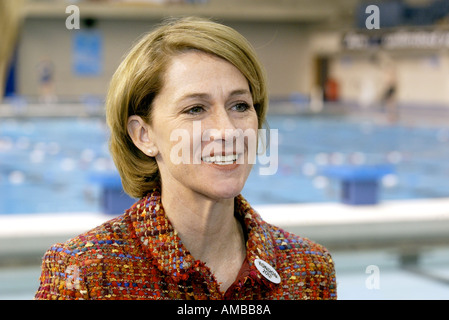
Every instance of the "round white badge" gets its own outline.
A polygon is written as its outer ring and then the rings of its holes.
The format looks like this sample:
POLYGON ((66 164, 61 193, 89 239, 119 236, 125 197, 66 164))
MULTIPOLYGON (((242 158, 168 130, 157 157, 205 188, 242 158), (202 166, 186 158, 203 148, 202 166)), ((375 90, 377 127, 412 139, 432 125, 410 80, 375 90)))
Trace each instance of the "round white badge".
POLYGON ((279 275, 275 269, 270 265, 264 261, 258 258, 254 260, 254 263, 259 272, 267 279, 272 282, 276 284, 278 284, 282 281, 279 275))

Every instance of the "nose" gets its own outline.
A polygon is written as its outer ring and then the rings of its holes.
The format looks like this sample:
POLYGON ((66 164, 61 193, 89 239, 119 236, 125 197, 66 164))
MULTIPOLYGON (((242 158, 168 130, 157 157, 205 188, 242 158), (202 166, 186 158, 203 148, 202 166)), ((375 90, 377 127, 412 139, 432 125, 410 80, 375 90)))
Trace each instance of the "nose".
POLYGON ((243 143, 241 143, 242 131, 241 129, 237 128, 235 119, 233 119, 231 115, 226 112, 225 108, 219 108, 221 109, 215 112, 207 119, 203 134, 203 141, 208 141, 211 143, 209 147, 213 147, 214 151, 220 153, 224 152, 226 154, 237 152, 238 153, 243 153, 243 143))
POLYGON ((235 138, 238 131, 235 124, 234 119, 228 114, 224 108, 216 108, 220 110, 218 110, 211 115, 207 122, 205 135, 210 139, 207 140, 223 140, 227 142, 231 142, 235 138))

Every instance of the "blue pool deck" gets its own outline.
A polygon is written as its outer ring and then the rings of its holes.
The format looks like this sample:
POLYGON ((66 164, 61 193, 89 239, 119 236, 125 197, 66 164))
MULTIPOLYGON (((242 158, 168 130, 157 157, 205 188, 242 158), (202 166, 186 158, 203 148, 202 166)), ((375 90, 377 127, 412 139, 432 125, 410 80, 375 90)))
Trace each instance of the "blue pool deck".
MULTIPOLYGON (((300 115, 287 113, 269 115, 270 128, 279 130, 277 171, 275 175, 259 176, 256 171, 262 164, 256 164, 242 193, 267 221, 323 244, 331 250, 336 266, 339 299, 449 299, 449 178, 449 118, 419 114, 402 118, 398 125, 385 122, 382 114, 375 114, 330 112, 326 115, 306 114, 300 115), (393 166, 394 172, 379 179, 379 203, 375 205, 354 206, 341 203, 341 185, 338 180, 324 174, 326 166, 355 165, 372 165, 385 164, 393 166), (378 275, 374 288, 369 280, 378 275)), ((61 106, 52 113, 61 113, 55 118, 37 108, 26 116, 9 113, 8 109, 0 109, 0 262, 0 299, 31 299, 37 287, 40 270, 40 259, 46 249, 56 242, 64 241, 96 226, 113 217, 103 213, 101 205, 101 187, 88 181, 90 174, 114 170, 107 149, 107 130, 101 117, 89 115, 90 110, 81 116, 69 106, 61 106)))

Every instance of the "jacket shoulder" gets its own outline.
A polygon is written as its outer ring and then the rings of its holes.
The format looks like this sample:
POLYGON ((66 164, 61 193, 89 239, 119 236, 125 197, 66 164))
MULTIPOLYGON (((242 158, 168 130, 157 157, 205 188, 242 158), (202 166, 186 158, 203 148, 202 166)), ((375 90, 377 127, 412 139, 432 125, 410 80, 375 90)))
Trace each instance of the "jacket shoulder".
POLYGON ((62 252, 69 256, 83 258, 89 255, 89 253, 96 252, 100 252, 108 249, 114 246, 123 245, 129 237, 127 230, 128 229, 127 216, 122 215, 107 221, 100 225, 88 231, 70 239, 63 243, 58 243, 52 246, 49 250, 50 251, 62 252))
POLYGON ((57 243, 51 246, 45 253, 42 260, 42 264, 40 280, 40 285, 35 295, 35 299, 84 299, 88 298, 88 289, 85 283, 90 274, 90 270, 101 262, 106 257, 110 257, 118 247, 128 246, 129 237, 129 233, 124 231, 128 226, 126 215, 121 215, 102 224, 63 243, 57 243))
POLYGON ((324 246, 313 241, 305 237, 301 237, 275 226, 270 226, 271 232, 275 246, 277 265, 278 270, 282 270, 283 276, 287 281, 289 287, 294 288, 295 293, 294 298, 321 299, 337 299, 336 275, 334 262, 330 253, 324 246))
POLYGON ((277 250, 289 250, 296 249, 303 253, 312 253, 326 255, 330 255, 326 247, 306 237, 299 236, 283 229, 277 226, 269 225, 270 230, 274 240, 277 250))

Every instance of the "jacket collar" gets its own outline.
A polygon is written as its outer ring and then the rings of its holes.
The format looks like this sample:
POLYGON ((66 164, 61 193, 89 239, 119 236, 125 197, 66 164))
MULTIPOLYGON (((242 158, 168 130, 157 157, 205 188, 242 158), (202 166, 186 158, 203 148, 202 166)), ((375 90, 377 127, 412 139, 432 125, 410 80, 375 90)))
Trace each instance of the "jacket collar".
MULTIPOLYGON (((168 219, 162 206, 160 188, 156 188, 146 196, 133 205, 126 213, 132 223, 132 230, 147 256, 151 257, 159 270, 171 276, 175 282, 186 279, 200 268, 205 268, 204 264, 194 258, 183 244, 176 231, 168 219)), ((250 274, 253 279, 268 286, 273 285, 261 275, 254 263, 255 259, 260 259, 275 267, 276 263, 275 245, 267 225, 243 197, 240 195, 235 198, 235 215, 242 223, 247 239, 246 247, 247 253, 247 259, 251 270, 250 274)))

